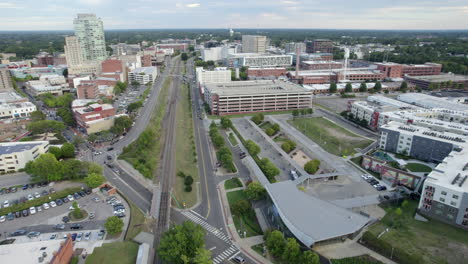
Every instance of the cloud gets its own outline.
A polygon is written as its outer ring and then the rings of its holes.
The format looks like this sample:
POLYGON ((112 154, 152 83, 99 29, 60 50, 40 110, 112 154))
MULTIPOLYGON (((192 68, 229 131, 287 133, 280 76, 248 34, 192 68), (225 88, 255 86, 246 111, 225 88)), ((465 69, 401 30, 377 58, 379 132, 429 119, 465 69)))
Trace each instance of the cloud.
POLYGON ((80 0, 80 4, 81 3, 85 5, 91 5, 95 6, 104 4, 104 3, 108 1, 104 0, 80 0))
POLYGON ((286 0, 282 0, 281 2, 282 4, 291 5, 296 5, 300 3, 296 1, 286 0))
POLYGON ((193 3, 191 4, 186 4, 185 6, 189 8, 193 8, 200 7, 200 3, 193 3))
POLYGON ((0 9, 17 9, 24 8, 13 3, 0 3, 0 9))

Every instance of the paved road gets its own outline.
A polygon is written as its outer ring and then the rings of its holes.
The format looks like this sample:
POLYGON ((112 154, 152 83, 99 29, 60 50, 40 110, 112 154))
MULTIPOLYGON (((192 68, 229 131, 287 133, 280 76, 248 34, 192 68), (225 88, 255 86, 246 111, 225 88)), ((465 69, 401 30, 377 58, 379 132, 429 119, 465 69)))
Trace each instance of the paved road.
POLYGON ((4 175, 0 175, 0 188, 10 187, 13 186, 18 185, 22 185, 26 184, 30 182, 30 176, 27 174, 23 172, 19 172, 21 173, 8 174, 4 175))

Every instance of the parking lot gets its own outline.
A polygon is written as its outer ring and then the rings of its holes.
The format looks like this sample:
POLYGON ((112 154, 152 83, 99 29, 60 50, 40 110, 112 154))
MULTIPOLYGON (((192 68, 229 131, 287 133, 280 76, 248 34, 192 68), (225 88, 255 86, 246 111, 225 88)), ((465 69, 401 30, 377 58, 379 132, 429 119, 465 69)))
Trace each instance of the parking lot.
POLYGON ((139 87, 135 88, 132 87, 134 86, 129 86, 126 91, 118 96, 114 102, 114 107, 119 110, 117 111, 119 112, 123 112, 127 109, 128 105, 141 99, 139 99, 139 98, 147 88, 147 86, 145 85, 140 85, 139 87))
MULTIPOLYGON (((25 230, 28 232, 35 231, 43 233, 50 233, 72 231, 70 227, 75 223, 79 223, 83 228, 75 231, 105 229, 104 228, 105 220, 109 217, 114 215, 114 207, 105 201, 106 195, 98 191, 97 193, 91 193, 91 194, 76 200, 80 208, 86 211, 88 215, 85 219, 74 222, 63 223, 63 217, 68 215, 71 211, 72 202, 65 203, 62 205, 47 209, 42 209, 42 211, 36 213, 25 217, 16 218, 10 221, 8 219, 0 224, 1 236, 6 237, 16 230, 25 230), (54 227, 58 224, 65 224, 64 229, 57 229, 54 227), (90 219, 91 213, 95 215, 90 219)), ((121 203, 125 209, 125 213, 129 214, 129 207, 124 200, 117 196, 116 195, 116 200, 121 203)), ((128 223, 128 216, 122 217, 126 226, 128 223)))

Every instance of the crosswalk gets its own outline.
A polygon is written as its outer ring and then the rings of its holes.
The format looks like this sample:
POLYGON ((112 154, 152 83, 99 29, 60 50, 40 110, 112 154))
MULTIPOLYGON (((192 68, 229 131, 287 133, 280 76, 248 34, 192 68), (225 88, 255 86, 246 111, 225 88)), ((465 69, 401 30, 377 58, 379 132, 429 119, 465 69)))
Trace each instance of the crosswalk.
POLYGON ((213 263, 216 264, 220 263, 226 259, 231 258, 240 253, 240 252, 236 245, 232 244, 228 236, 224 232, 219 229, 208 224, 204 218, 195 212, 187 211, 183 211, 182 214, 193 222, 200 225, 206 230, 227 243, 230 244, 230 247, 226 249, 217 256, 213 258, 213 263))

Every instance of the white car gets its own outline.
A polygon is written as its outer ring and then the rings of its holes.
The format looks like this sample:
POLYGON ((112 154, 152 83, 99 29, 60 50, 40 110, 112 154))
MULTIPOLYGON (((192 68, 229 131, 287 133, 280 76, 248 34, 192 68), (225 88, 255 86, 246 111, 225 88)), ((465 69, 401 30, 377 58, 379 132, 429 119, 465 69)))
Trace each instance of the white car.
POLYGON ((91 232, 86 232, 84 238, 86 240, 90 240, 91 234, 91 232))
POLYGON ((37 192, 35 192, 34 195, 35 198, 39 198, 42 196, 37 192))
POLYGON ((39 207, 36 207, 37 212, 41 212, 42 211, 42 207, 41 206, 37 206, 39 207))
POLYGON ((79 242, 82 240, 83 233, 81 232, 79 233, 78 234, 76 238, 76 241, 79 242))
POLYGON ((57 234, 56 233, 53 233, 52 235, 51 233, 50 240, 55 240, 57 238, 57 234))
POLYGON ((44 203, 43 206, 44 209, 46 210, 50 208, 49 204, 48 203, 44 203))
POLYGON ((0 222, 5 222, 6 218, 6 217, 7 216, 3 215, 1 216, 0 217, 0 222))
POLYGON ((362 177, 365 181, 366 180, 368 179, 370 175, 366 174, 362 174, 364 175, 361 175, 361 179, 362 177))
POLYGON ((9 201, 7 200, 5 200, 3 206, 5 208, 9 207, 9 201))
POLYGON ((67 198, 69 201, 74 201, 74 197, 72 195, 68 195, 67 198))
POLYGON ((34 198, 30 193, 28 196, 28 200, 30 201, 34 199, 34 198))
POLYGON ((36 214, 36 208, 35 207, 31 207, 29 208, 30 212, 31 215, 36 214))
POLYGON ((51 201, 50 204, 51 207, 53 208, 57 206, 57 204, 53 201, 51 201))

